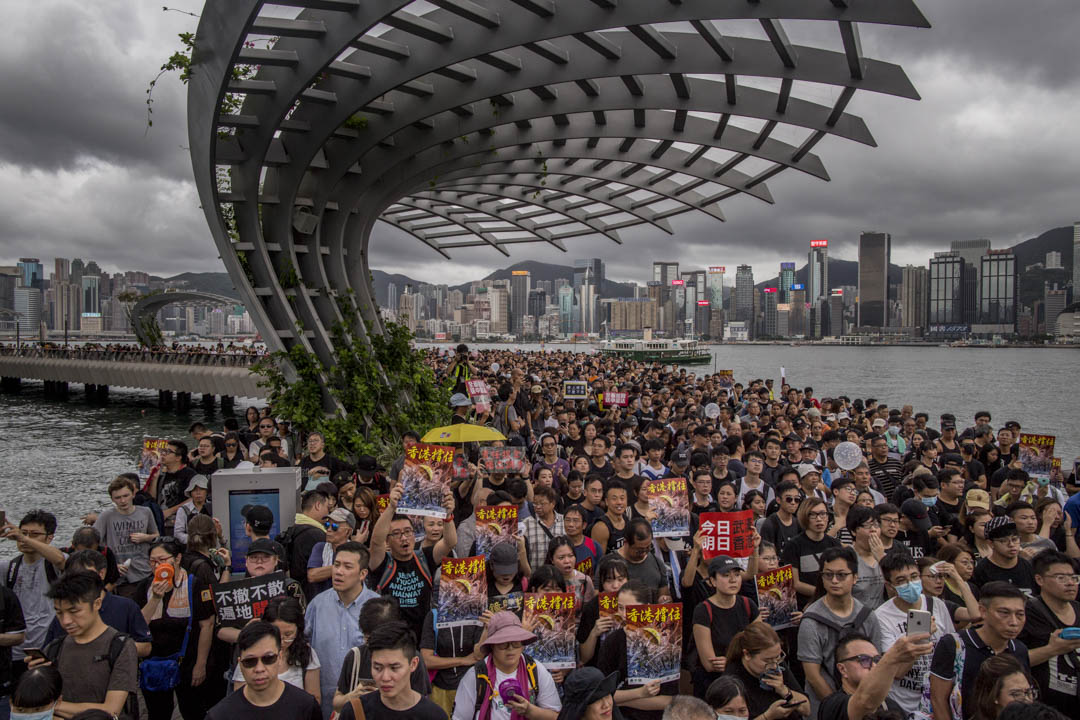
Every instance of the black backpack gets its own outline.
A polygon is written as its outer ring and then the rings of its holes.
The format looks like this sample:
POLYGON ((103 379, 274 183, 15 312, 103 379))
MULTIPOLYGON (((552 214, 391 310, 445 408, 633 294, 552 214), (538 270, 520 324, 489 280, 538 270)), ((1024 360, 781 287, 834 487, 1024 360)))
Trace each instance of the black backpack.
MULTIPOLYGON (((95 663, 107 658, 110 674, 128 642, 135 643, 129 635, 117 632, 110 642, 108 656, 98 656, 93 659, 95 663)), ((129 692, 120 716, 124 720, 138 720, 139 716, 138 692, 129 692)), ((59 669, 59 658, 61 649, 67 636, 66 635, 50 642, 42 651, 51 663, 59 669)))
MULTIPOLYGON (((846 631, 857 631, 862 624, 871 614, 872 610, 864 604, 852 621, 846 622, 842 625, 837 623, 832 619, 816 612, 808 612, 803 615, 803 620, 810 618, 824 626, 828 629, 830 643, 835 651, 840 638, 846 631)), ((840 683, 836 676, 835 668, 822 668, 837 680, 837 687, 840 683)), ((932 614, 933 608, 932 603, 928 603, 928 609, 932 614)))
MULTIPOLYGON (((23 556, 19 554, 10 562, 5 579, 5 585, 10 589, 14 589, 21 566, 24 560, 23 556)), ((47 580, 50 585, 58 579, 59 574, 53 564, 46 559, 42 558, 45 565, 45 571, 47 580)))
POLYGON ((291 526, 284 532, 278 535, 275 539, 284 549, 285 562, 287 566, 286 570, 291 578, 299 583, 304 588, 307 584, 307 566, 308 558, 293 557, 297 546, 296 540, 306 531, 316 531, 320 529, 313 526, 304 524, 296 524, 291 526))

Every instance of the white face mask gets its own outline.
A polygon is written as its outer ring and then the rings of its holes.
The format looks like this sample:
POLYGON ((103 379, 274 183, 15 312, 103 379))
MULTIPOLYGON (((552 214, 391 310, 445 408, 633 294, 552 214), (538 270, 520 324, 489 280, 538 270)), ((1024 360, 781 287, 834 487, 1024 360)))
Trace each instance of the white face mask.
POLYGON ((11 720, 53 720, 54 716, 55 704, 53 706, 41 711, 30 713, 23 713, 12 710, 10 714, 11 720))
POLYGON ((717 720, 747 720, 746 718, 739 716, 717 713, 717 720))

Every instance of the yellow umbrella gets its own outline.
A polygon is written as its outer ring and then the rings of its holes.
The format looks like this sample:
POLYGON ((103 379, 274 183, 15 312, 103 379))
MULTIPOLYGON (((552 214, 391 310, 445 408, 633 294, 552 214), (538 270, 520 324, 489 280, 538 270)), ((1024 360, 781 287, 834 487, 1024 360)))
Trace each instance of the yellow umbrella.
POLYGON ((426 443, 449 443, 484 442, 507 439, 503 434, 489 427, 464 423, 434 428, 427 432, 421 440, 426 443))

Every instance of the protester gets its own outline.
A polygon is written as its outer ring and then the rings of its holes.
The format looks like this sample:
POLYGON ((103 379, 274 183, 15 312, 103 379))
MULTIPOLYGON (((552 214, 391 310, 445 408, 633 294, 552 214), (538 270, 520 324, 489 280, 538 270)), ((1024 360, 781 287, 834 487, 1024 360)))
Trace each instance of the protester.
POLYGON ((742 687, 749 718, 764 718, 768 720, 796 720, 810 716, 811 705, 801 685, 785 662, 787 657, 783 649, 780 637, 770 626, 763 622, 753 622, 734 636, 727 648, 724 675, 711 684, 706 693, 707 700, 713 693, 715 687, 729 678, 737 680, 742 687))
POLYGON ((821 558, 826 549, 842 547, 840 542, 833 537, 826 535, 829 519, 829 513, 825 501, 818 497, 808 497, 800 503, 797 513, 798 522, 803 531, 787 542, 780 554, 782 564, 793 566, 794 586, 800 597, 800 605, 803 605, 815 596, 821 570, 821 558))
POLYGON ((199 514, 212 518, 213 514, 208 499, 210 481, 206 475, 198 474, 192 477, 185 491, 185 495, 188 499, 178 510, 175 517, 174 536, 183 544, 188 544, 188 532, 187 527, 191 519, 199 514))
MULTIPOLYGON (((15 689, 16 676, 13 669, 11 647, 22 643, 25 638, 26 625, 18 598, 4 583, 0 583, 0 720, 5 720, 10 710, 9 697, 15 689)), ((44 703, 29 706, 35 708, 44 703)))
POLYGON ((119 564, 118 570, 120 577, 116 587, 116 594, 133 599, 138 585, 150 574, 149 543, 157 537, 160 532, 150 508, 134 505, 137 484, 126 474, 116 477, 108 486, 107 491, 114 506, 103 511, 95 521, 94 528, 99 534, 102 542, 113 551, 119 564))
POLYGON ((7 720, 9 709, 17 720, 34 720, 38 718, 46 719, 56 717, 57 709, 62 695, 63 683, 59 671, 51 665, 42 665, 24 673, 17 684, 11 688, 10 708, 7 704, 6 690, 0 708, 0 718, 7 720))
POLYGON ((971 720, 997 720, 1004 708, 1013 703, 1031 703, 1039 698, 1038 688, 1025 668, 1013 657, 1005 655, 987 658, 981 665, 975 679, 973 699, 975 706, 971 720))
POLYGON ((899 703, 892 694, 896 681, 907 669, 932 652, 933 647, 928 634, 902 635, 882 654, 868 636, 857 633, 850 633, 841 638, 837 647, 836 666, 840 688, 821 703, 818 720, 857 720, 868 716, 877 709, 884 707, 888 710, 906 715, 905 709, 913 706, 899 703))
POLYGON ((1062 637, 1063 628, 1080 626, 1080 604, 1076 601, 1080 577, 1075 566, 1067 555, 1053 549, 1044 551, 1035 556, 1033 569, 1039 593, 1027 601, 1025 625, 1019 639, 1028 647, 1031 671, 1039 687, 1041 700, 1064 713, 1075 713, 1080 695, 1080 638, 1068 639, 1062 637))
POLYGON ((1020 556, 1021 544, 1019 532, 1015 523, 1005 515, 989 519, 986 525, 986 536, 991 544, 991 555, 977 562, 972 579, 980 587, 992 581, 1005 581, 1023 589, 1029 596, 1037 592, 1033 568, 1028 560, 1020 556))

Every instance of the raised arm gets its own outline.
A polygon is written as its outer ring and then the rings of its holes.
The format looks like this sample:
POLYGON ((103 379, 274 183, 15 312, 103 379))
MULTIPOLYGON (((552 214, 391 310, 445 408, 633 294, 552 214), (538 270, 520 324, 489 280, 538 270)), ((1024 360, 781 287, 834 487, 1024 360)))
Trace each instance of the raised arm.
POLYGON ((384 562, 386 553, 386 540, 397 505, 403 495, 400 482, 390 490, 387 509, 382 512, 372 529, 370 552, 369 569, 374 571, 384 562))

